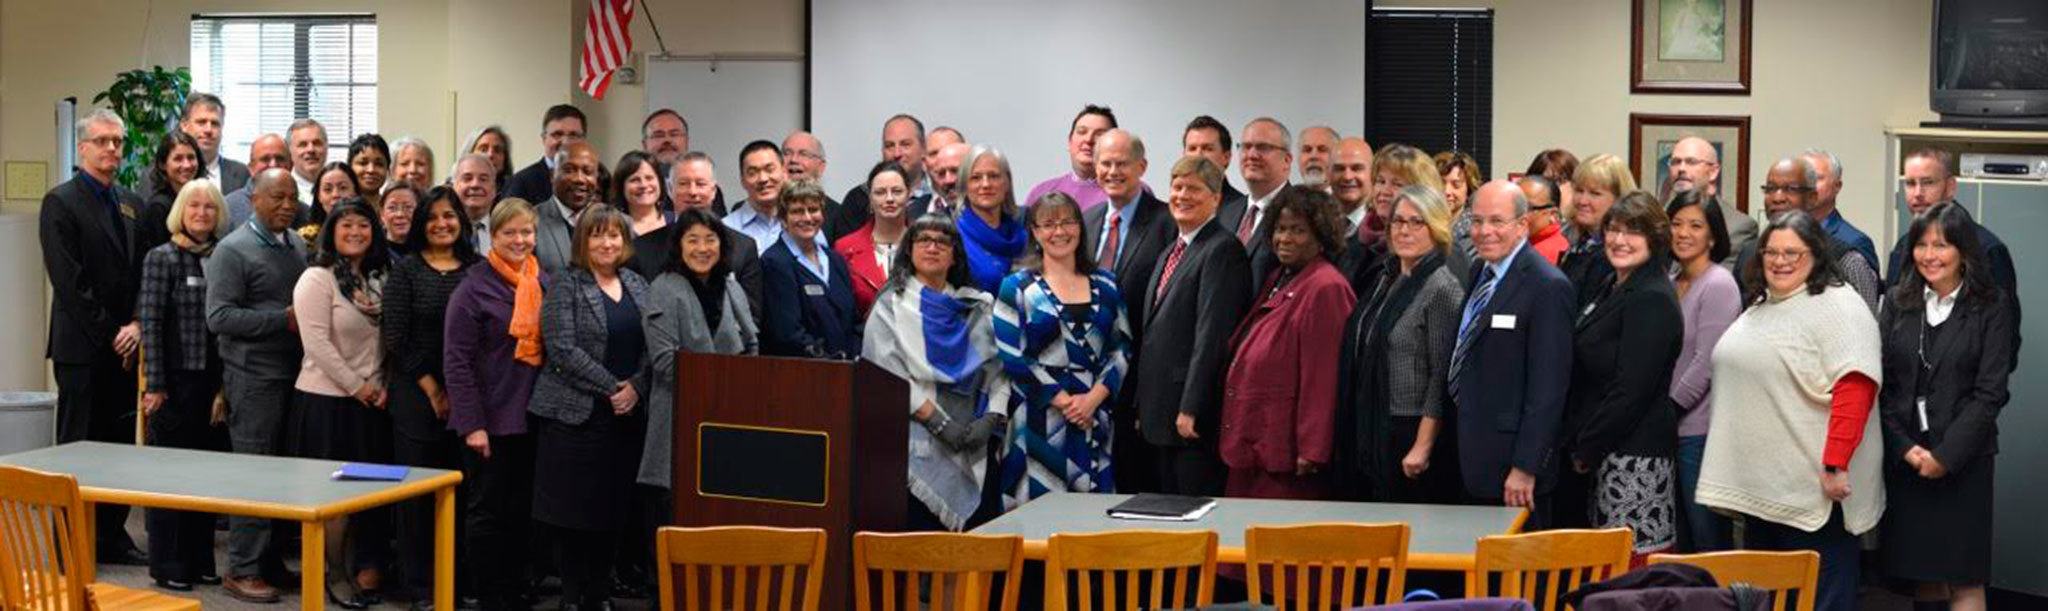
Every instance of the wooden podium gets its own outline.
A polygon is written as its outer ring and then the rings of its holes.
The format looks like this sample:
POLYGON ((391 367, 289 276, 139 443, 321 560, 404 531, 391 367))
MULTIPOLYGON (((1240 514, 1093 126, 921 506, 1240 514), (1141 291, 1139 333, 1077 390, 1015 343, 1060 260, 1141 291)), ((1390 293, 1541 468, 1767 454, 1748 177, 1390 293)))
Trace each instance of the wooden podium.
POLYGON ((822 609, 849 609, 851 600, 851 536, 858 531, 902 531, 907 501, 908 390, 905 382, 871 363, 706 354, 678 354, 673 442, 674 524, 684 526, 745 525, 822 528, 829 533, 822 609))

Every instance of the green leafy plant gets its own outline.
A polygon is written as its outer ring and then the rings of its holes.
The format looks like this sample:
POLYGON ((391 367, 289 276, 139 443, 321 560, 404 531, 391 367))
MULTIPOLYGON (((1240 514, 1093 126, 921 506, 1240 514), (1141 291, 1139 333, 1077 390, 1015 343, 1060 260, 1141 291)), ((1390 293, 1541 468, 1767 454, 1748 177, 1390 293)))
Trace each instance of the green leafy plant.
POLYGON ((147 170, 154 151, 177 122, 190 89, 191 77, 189 69, 182 67, 172 69, 156 66, 149 69, 138 69, 119 73, 111 87, 92 98, 95 104, 104 103, 126 123, 126 148, 124 160, 117 176, 118 183, 132 189, 147 170))

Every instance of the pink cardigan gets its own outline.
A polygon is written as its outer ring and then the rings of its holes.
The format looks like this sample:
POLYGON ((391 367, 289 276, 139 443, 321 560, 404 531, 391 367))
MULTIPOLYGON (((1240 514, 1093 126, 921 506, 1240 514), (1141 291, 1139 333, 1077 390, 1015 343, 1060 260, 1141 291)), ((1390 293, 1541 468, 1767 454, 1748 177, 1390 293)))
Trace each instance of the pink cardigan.
POLYGON ((300 277, 293 291, 293 306, 304 354, 301 370, 295 384, 296 389, 309 393, 338 397, 352 396, 366 384, 381 385, 381 338, 378 323, 360 310, 345 296, 340 294, 332 271, 322 267, 309 267, 300 277))

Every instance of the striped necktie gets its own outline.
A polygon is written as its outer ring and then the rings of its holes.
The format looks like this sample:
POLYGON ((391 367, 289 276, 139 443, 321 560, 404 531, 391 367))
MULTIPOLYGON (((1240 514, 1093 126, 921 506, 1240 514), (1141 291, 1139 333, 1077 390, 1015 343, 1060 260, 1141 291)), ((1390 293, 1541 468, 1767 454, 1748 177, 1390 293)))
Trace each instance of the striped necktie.
POLYGON ((1496 274, 1492 266, 1481 262, 1482 270, 1473 292, 1467 302, 1460 330, 1452 357, 1449 378, 1449 389, 1454 403, 1458 402, 1461 386, 1459 382, 1469 355, 1469 349, 1482 327, 1478 319, 1493 294, 1495 286, 1494 279, 1496 274))

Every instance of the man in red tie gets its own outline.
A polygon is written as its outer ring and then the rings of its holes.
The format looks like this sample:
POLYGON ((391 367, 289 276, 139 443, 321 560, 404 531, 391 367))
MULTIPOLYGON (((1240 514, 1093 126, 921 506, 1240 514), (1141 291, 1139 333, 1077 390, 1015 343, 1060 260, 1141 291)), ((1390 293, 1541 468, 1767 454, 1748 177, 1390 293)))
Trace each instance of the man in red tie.
POLYGON ((1158 448, 1158 472, 1163 493, 1220 496, 1227 472, 1215 444, 1223 394, 1247 389, 1224 389, 1222 383, 1230 356, 1229 337, 1249 307, 1251 294, 1249 261, 1243 246, 1227 228, 1215 222, 1223 176, 1221 168, 1202 156, 1187 156, 1174 164, 1168 209, 1175 232, 1143 290, 1125 301, 1150 303, 1143 315, 1145 331, 1135 362, 1135 398, 1142 434, 1149 445, 1158 448))
MULTIPOLYGON (((1092 147, 1097 180, 1108 197, 1105 204, 1083 213, 1083 244, 1093 256, 1099 268, 1112 272, 1126 307, 1133 346, 1144 338, 1144 313, 1155 284, 1148 284, 1164 250, 1174 241, 1176 232, 1166 204, 1144 188, 1140 179, 1148 167, 1144 142, 1131 133, 1113 128, 1096 136, 1092 147)), ((1116 427, 1112 437, 1117 490, 1124 492, 1158 491, 1154 450, 1139 437, 1137 412, 1130 407, 1136 385, 1124 384, 1111 404, 1116 427)))

